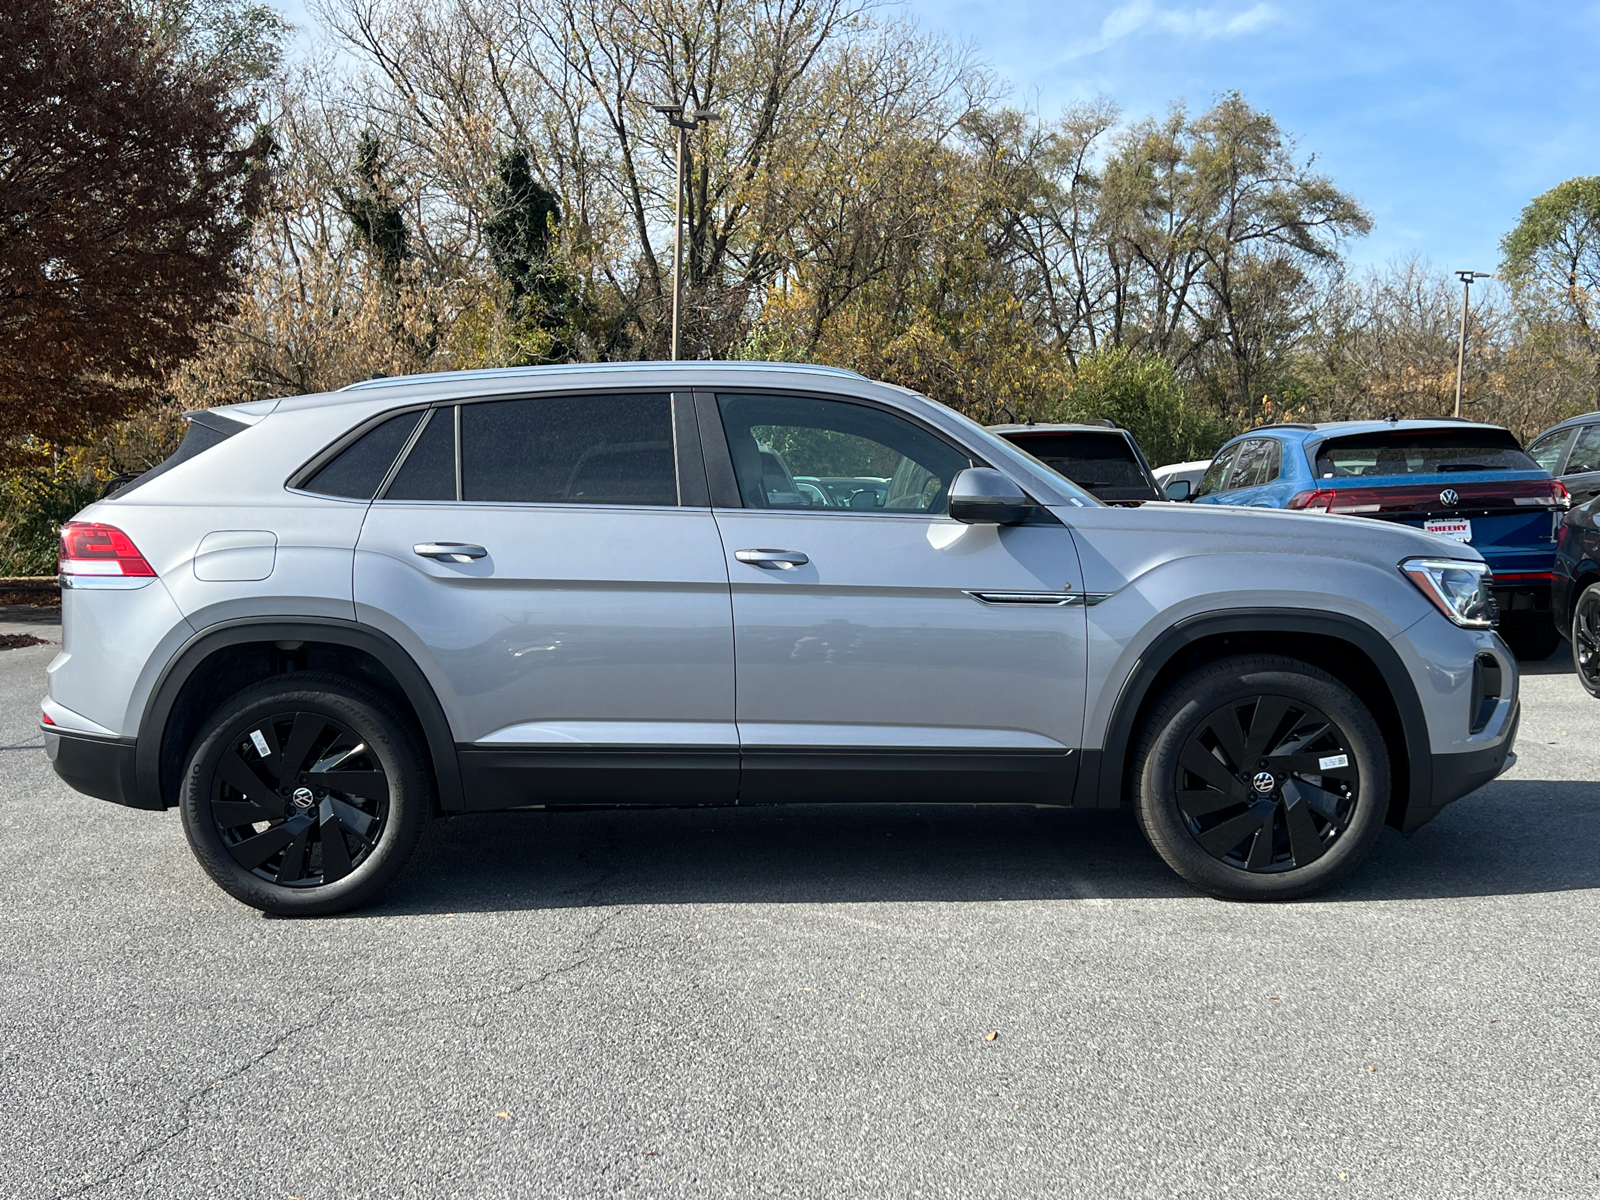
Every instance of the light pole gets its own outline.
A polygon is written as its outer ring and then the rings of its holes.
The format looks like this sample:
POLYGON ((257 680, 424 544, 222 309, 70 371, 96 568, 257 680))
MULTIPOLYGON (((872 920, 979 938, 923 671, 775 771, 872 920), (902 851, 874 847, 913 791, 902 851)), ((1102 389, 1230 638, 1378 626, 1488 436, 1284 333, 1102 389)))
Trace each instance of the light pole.
POLYGON ((681 238, 683 223, 683 159, 686 133, 698 129, 702 124, 719 118, 719 114, 703 107, 687 111, 683 103, 654 106, 677 131, 676 156, 675 223, 673 256, 673 284, 671 338, 671 361, 677 361, 678 356, 681 292, 681 238))
POLYGON ((1454 416, 1458 418, 1462 416, 1462 398, 1464 363, 1467 328, 1467 318, 1471 285, 1477 279, 1483 279, 1491 277, 1488 273, 1477 272, 1472 270, 1459 270, 1454 272, 1463 284, 1463 304, 1458 352, 1458 367, 1455 398, 1454 416))

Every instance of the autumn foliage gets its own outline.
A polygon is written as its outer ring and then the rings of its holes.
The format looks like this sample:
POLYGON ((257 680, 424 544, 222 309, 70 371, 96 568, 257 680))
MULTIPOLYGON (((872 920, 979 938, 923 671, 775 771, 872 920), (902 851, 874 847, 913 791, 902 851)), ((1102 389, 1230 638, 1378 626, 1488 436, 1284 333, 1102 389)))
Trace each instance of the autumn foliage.
POLYGON ((222 71, 196 71, 118 5, 91 0, 11 0, 0 8, 0 336, 0 425, 13 445, 24 434, 55 443, 83 441, 99 427, 149 404, 168 373, 196 349, 203 325, 228 315, 261 186, 266 138, 240 142, 252 110, 232 93, 233 81, 222 71))

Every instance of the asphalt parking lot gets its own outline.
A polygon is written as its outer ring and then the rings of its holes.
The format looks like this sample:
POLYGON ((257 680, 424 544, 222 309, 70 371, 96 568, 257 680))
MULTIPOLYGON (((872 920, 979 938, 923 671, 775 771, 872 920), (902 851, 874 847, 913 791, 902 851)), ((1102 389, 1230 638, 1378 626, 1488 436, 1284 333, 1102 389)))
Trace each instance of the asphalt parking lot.
POLYGON ((310 923, 268 919, 227 899, 193 863, 175 814, 138 813, 75 795, 51 774, 34 720, 52 645, 0 652, 0 1193, 31 1197, 763 1196, 828 1197, 1593 1196, 1600 1192, 1600 997, 1600 713, 1558 656, 1526 676, 1518 767, 1408 840, 1390 831, 1358 876, 1319 900, 1274 907, 1221 903, 1188 892, 1119 814, 1004 809, 852 807, 480 816, 440 825, 412 872, 374 909, 310 923))

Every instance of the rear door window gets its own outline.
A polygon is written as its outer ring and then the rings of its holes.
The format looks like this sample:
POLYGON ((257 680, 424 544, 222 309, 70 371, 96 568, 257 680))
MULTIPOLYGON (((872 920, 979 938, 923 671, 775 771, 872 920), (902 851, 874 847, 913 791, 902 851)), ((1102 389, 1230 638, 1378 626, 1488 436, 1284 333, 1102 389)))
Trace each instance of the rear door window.
POLYGON ((1565 474, 1576 474, 1600 471, 1600 425, 1589 425, 1581 427, 1568 458, 1565 474))
POLYGON ((1225 490, 1228 485, 1228 475, 1241 450, 1244 443, 1238 443, 1232 446, 1224 448, 1211 462, 1195 491, 1195 498, 1218 494, 1225 490))
POLYGON ((452 501, 458 498, 456 472, 455 408, 446 407, 432 410, 428 415, 428 423, 413 445, 384 495, 384 500, 435 501, 452 501))
POLYGON ((1014 440, 1017 445, 1101 500, 1116 501, 1159 499, 1159 494, 1152 486, 1128 439, 1119 433, 1075 432, 1018 435, 1014 440))
POLYGON ((1381 431, 1331 439, 1321 445, 1316 452, 1316 475, 1322 479, 1337 479, 1439 474, 1457 472, 1539 470, 1539 466, 1508 431, 1492 429, 1442 429, 1430 430, 1381 431))
POLYGON ((1571 428, 1544 434, 1528 447, 1528 454, 1542 468, 1554 474, 1557 470, 1561 456, 1572 433, 1571 428))
POLYGON ((1235 469, 1223 488, 1228 491, 1264 485, 1277 479, 1281 468, 1281 450, 1278 442, 1269 438, 1253 438, 1241 444, 1235 469))
POLYGON ((558 396, 472 403, 460 406, 462 497, 467 502, 671 506, 678 505, 671 399, 667 394, 558 396))

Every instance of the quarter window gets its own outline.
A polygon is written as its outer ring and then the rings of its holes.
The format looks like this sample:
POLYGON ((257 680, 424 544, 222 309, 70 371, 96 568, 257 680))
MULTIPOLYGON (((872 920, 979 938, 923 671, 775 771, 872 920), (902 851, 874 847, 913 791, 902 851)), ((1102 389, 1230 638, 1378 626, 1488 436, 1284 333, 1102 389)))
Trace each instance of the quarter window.
POLYGON ((372 499, 424 413, 412 411, 388 419, 363 435, 315 473, 304 485, 305 490, 324 495, 366 500, 372 499))
POLYGON ((972 465, 971 459, 936 436, 902 418, 870 406, 832 399, 730 394, 718 398, 742 499, 746 507, 868 514, 940 514, 946 512, 949 486, 957 472, 972 465))

